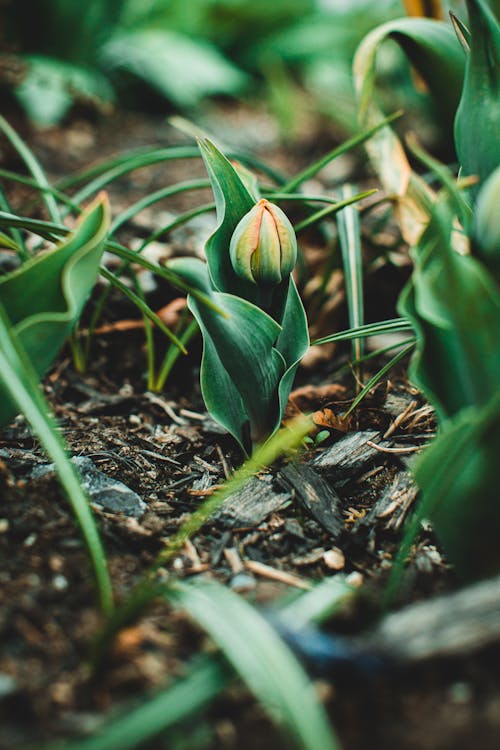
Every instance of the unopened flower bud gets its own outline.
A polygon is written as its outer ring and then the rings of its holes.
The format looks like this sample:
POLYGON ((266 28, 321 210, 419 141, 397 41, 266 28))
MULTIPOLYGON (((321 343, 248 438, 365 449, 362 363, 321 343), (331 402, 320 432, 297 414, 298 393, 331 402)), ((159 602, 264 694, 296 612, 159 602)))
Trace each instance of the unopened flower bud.
POLYGON ((292 225, 282 210, 265 199, 261 199, 239 222, 233 234, 230 245, 230 257, 235 272, 240 276, 260 286, 276 286, 291 274, 296 262, 297 254, 297 246, 295 234, 292 225))

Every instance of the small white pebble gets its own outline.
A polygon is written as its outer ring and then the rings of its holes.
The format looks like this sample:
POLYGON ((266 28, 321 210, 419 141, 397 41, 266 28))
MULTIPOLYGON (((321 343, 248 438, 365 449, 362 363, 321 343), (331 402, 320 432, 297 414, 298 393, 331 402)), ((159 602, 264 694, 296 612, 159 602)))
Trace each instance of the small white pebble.
POLYGON ((135 414, 131 414, 129 417, 129 423, 135 426, 139 426, 141 424, 141 420, 139 416, 135 414))
POLYGON ((329 568, 333 570, 341 570, 345 565, 345 557, 343 552, 338 547, 334 547, 324 553, 323 558, 325 565, 329 568))
POLYGON ((23 543, 23 546, 28 547, 29 547, 33 546, 37 538, 37 537, 36 533, 32 533, 27 537, 26 538, 23 543))
POLYGON ((5 533, 8 531, 9 527, 9 520, 5 518, 1 518, 0 521, 0 533, 5 533))

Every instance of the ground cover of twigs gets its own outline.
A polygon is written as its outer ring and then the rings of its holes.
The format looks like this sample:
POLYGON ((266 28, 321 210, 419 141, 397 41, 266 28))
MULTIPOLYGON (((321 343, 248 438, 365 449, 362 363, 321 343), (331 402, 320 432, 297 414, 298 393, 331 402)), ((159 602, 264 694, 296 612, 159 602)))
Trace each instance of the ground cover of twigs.
MULTIPOLYGON (((340 418, 356 395, 356 381, 344 350, 332 346, 322 354, 312 351, 300 369, 286 414, 313 413, 317 429, 302 448, 261 473, 228 499, 166 566, 165 573, 185 580, 200 576, 218 581, 270 613, 277 602, 320 581, 342 574, 353 588, 364 586, 366 594, 342 608, 328 624, 328 632, 337 634, 359 654, 376 653, 380 661, 370 664, 355 658, 333 664, 305 649, 300 653, 346 750, 374 748, 402 749, 497 748, 500 729, 500 703, 498 633, 478 625, 498 603, 498 596, 481 610, 481 591, 471 592, 469 610, 456 599, 434 600, 459 588, 430 528, 424 525, 410 551, 402 585, 392 606, 404 614, 400 621, 379 620, 385 588, 406 521, 418 494, 410 474, 412 460, 433 437, 436 427, 434 412, 406 376, 406 359, 390 370, 345 422, 340 418), (422 645, 410 622, 424 623, 428 641, 422 645), (437 608, 425 610, 431 599, 437 608)), ((0 707, 2 718, 0 749, 24 748, 96 732, 103 721, 151 691, 184 675, 187 663, 196 655, 210 653, 214 646, 185 615, 157 602, 121 631, 96 672, 88 668, 89 647, 100 624, 84 547, 54 472, 22 417, 0 433, 0 556, 0 707)), ((242 460, 236 444, 206 413, 198 386, 200 343, 194 338, 188 356, 179 360, 162 392, 153 394, 146 386, 143 322, 121 296, 115 295, 95 333, 87 373, 78 374, 66 349, 43 382, 60 430, 78 466, 98 520, 117 598, 123 600, 183 523, 230 475, 242 460)), ((151 742, 147 747, 284 748, 288 745, 242 685, 235 682, 196 719, 197 726, 151 742)), ((174 136, 163 123, 130 117, 121 131, 108 122, 102 129, 77 121, 64 128, 35 134, 35 149, 49 172, 59 177, 101 155, 174 136)), ((393 227, 370 239, 390 244, 395 263, 374 265, 366 280, 367 320, 390 317, 402 282, 409 273, 405 250, 393 227)), ((245 112, 228 110, 220 121, 234 116, 242 140, 261 129, 263 136, 252 144, 278 165, 306 162, 327 135, 319 129, 316 141, 298 141, 292 153, 279 146, 267 121, 257 122, 245 112)), ((113 188, 111 203, 115 210, 163 184, 162 167, 154 167, 113 188)), ((211 226, 202 216, 199 223, 172 236, 167 252, 196 254, 211 226)), ((345 326, 340 284, 336 295, 334 276, 330 304, 315 319, 317 336, 345 326)), ((184 306, 177 293, 164 284, 152 291, 150 305, 175 320, 184 306)), ((360 157, 349 156, 337 168, 373 187, 360 157)), ((153 211, 126 229, 130 239, 155 229, 153 211)), ((303 242, 310 264, 323 262, 318 239, 313 234, 303 242)), ((366 363, 365 380, 385 363, 383 355, 366 363)), ((186 209, 179 198, 172 211, 186 209)))

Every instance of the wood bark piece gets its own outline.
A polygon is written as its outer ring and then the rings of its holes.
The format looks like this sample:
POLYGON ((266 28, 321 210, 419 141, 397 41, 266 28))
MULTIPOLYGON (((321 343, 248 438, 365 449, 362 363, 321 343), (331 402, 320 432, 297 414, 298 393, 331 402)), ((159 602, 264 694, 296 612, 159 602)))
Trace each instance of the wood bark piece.
POLYGON ((278 473, 278 481, 283 485, 293 490, 297 499, 319 524, 329 532, 335 541, 339 538, 343 530, 342 504, 341 500, 331 485, 312 467, 304 464, 290 463, 278 473))
POLYGON ((291 492, 282 490, 276 490, 273 486, 273 478, 267 475, 263 477, 254 477, 249 480, 240 491, 229 496, 218 511, 214 514, 213 519, 217 524, 230 528, 256 526, 291 499, 291 492))
POLYGON ((383 654, 399 662, 414 663, 433 658, 458 657, 476 652, 483 648, 500 642, 500 576, 464 588, 456 592, 438 597, 429 601, 420 602, 406 607, 385 617, 371 635, 362 639, 363 650, 383 654))
POLYGON ((401 470, 394 478, 364 517, 360 518, 354 526, 353 533, 362 533, 371 531, 374 525, 379 525, 387 531, 397 531, 401 526, 410 508, 417 496, 418 490, 409 472, 401 470))
POLYGON ((332 446, 314 458, 311 464, 318 472, 326 474, 335 481, 338 486, 345 484, 357 476, 376 460, 380 460, 381 454, 370 442, 381 446, 389 446, 393 443, 381 441, 381 432, 370 430, 347 433, 332 446))
POLYGON ((278 614, 272 612, 270 619, 285 640, 314 673, 336 677, 349 673, 369 677, 409 668, 433 660, 469 657, 488 647, 500 645, 500 577, 474 584, 456 592, 407 606, 386 616, 372 630, 357 636, 331 635, 312 625, 296 627, 278 614))

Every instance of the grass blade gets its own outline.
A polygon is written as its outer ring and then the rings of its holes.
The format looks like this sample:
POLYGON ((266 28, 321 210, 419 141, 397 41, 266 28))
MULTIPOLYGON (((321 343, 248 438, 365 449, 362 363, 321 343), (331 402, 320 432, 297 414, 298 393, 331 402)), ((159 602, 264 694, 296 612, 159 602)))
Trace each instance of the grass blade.
POLYGON ((44 750, 131 750, 177 723, 190 717, 218 695, 229 681, 230 675, 228 668, 214 659, 207 658, 192 665, 186 677, 167 689, 151 697, 138 706, 112 720, 94 736, 83 740, 53 745, 44 750))
POLYGON ((405 347, 393 357, 369 380, 356 397, 347 411, 345 412, 344 417, 345 418, 358 406, 361 401, 376 384, 387 372, 407 355, 415 346, 415 342, 413 341, 405 347))
POLYGON ((305 181, 311 178, 337 157, 362 144, 369 139, 382 128, 402 116, 402 112, 396 112, 383 119, 373 127, 367 129, 358 135, 352 137, 339 146, 305 169, 280 188, 280 192, 293 192, 305 181))
MULTIPOLYGON (((358 328, 363 325, 364 317, 363 290, 363 278, 362 257, 359 214, 353 206, 347 206, 337 215, 337 223, 339 234, 339 241, 342 255, 347 298, 349 323, 351 328, 358 328)), ((352 343, 352 356, 354 360, 359 360, 363 353, 362 338, 353 338, 352 343)), ((341 192, 343 199, 353 198, 353 190, 351 185, 345 185, 341 192)))
POLYGON ((367 337, 384 334, 399 332, 413 331, 413 327, 407 319, 403 318, 397 318, 379 322, 367 324, 362 326, 345 330, 313 341, 310 345, 318 345, 335 342, 350 340, 356 337, 367 337))
POLYGON ((48 405, 38 385, 38 378, 28 358, 20 345, 0 302, 0 384, 25 416, 43 446, 55 465, 61 482, 65 490, 87 546, 96 581, 101 608, 104 613, 109 615, 113 608, 112 590, 106 563, 106 559, 95 521, 92 515, 87 497, 83 491, 76 471, 69 459, 48 405))
POLYGON ((183 547, 186 542, 199 530, 230 495, 240 490, 248 480, 285 453, 297 447, 314 426, 310 418, 301 415, 289 422, 253 454, 233 475, 229 480, 197 509, 171 538, 166 546, 158 555, 148 574, 138 584, 122 606, 118 608, 108 621, 94 644, 92 659, 95 665, 103 657, 110 642, 119 629, 134 619, 152 599, 158 596, 163 589, 162 584, 158 584, 156 574, 159 569, 168 564, 183 547))
POLYGON ((200 179, 178 183, 175 185, 164 188, 149 194, 126 209, 114 219, 111 226, 110 233, 113 234, 121 226, 145 208, 163 199, 186 191, 207 188, 211 187, 209 181, 200 179))
POLYGON ((356 202, 374 194, 377 190, 374 189, 365 191, 345 199, 337 202, 333 205, 320 210, 295 225, 294 228, 297 233, 319 222, 329 216, 333 215, 342 209, 356 202))
POLYGON ((88 183, 77 192, 73 197, 73 201, 77 203, 81 203, 86 200, 105 186, 118 178, 138 169, 160 163, 177 159, 182 159, 199 158, 199 153, 194 147, 172 147, 167 148, 148 150, 143 153, 129 155, 123 159, 117 159, 111 166, 107 166, 104 171, 100 172, 88 183))
POLYGON ((49 185, 43 186, 36 180, 5 169, 0 169, 0 177, 22 185, 27 186, 44 194, 46 193, 52 195, 61 203, 69 207, 74 212, 78 214, 81 212, 81 208, 76 204, 64 193, 49 185))
POLYGON ((127 297, 131 300, 134 304, 143 314, 148 319, 160 329, 182 353, 187 354, 186 348, 178 338, 163 322, 156 313, 154 313, 146 303, 132 290, 128 287, 114 274, 104 267, 100 267, 100 271, 101 275, 122 292, 127 297))
POLYGON ((207 631, 260 702, 292 739, 294 745, 305 750, 334 750, 339 747, 325 712, 314 691, 314 687, 293 654, 277 634, 271 625, 248 603, 241 597, 219 584, 198 582, 193 584, 175 584, 166 595, 168 599, 176 601, 177 605, 188 611, 191 617, 207 631))
POLYGON ((137 252, 142 253, 146 246, 162 237, 177 228, 185 224, 192 219, 202 214, 209 213, 215 209, 215 203, 208 203, 189 210, 181 214, 166 225, 157 230, 145 239, 140 246, 137 252))
MULTIPOLYGON (((31 173, 42 189, 50 188, 50 184, 40 164, 32 152, 3 116, 0 115, 0 128, 17 151, 31 173)), ((61 221, 61 216, 58 205, 51 192, 41 192, 51 219, 55 222, 61 221)))

